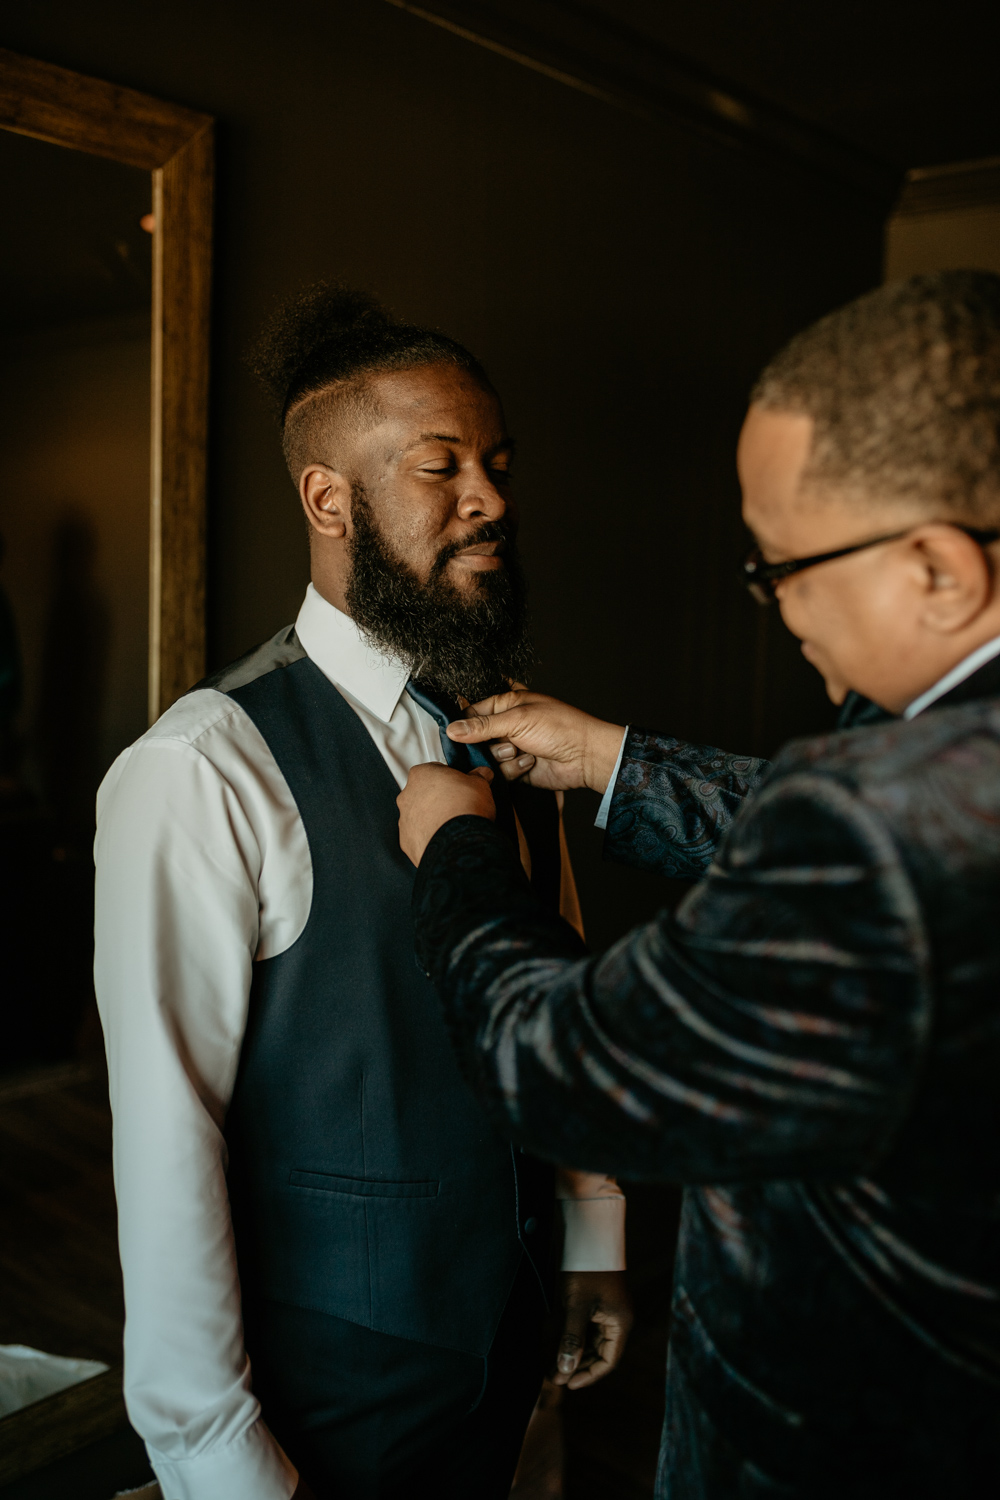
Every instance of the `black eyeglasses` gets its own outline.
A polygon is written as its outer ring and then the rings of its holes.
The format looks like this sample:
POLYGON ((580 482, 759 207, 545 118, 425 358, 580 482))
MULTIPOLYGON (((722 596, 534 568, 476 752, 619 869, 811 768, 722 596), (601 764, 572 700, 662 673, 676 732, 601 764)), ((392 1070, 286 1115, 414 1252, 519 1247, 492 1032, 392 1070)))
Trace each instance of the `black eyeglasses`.
MULTIPOLYGON (((759 548, 753 548, 742 565, 743 580, 753 597, 761 604, 769 604, 775 597, 775 586, 783 579, 803 570, 903 537, 916 527, 912 526, 904 530, 882 535, 854 545, 828 552, 772 564, 766 563, 759 548)), ((981 546, 1000 539, 1000 530, 977 528, 954 522, 940 523, 953 525, 981 546)))

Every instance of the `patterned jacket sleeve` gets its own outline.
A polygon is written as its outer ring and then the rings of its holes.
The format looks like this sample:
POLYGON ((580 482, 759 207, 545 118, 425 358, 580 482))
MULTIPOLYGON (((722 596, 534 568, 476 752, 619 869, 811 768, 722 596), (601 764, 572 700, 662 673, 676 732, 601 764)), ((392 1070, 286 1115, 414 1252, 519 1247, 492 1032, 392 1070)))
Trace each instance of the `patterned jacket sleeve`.
POLYGON ((502 1129, 536 1153, 574 1167, 644 1178, 706 1182, 853 1174, 887 1151, 911 1095, 929 1029, 926 942, 917 898, 894 844, 873 810, 836 778, 802 766, 795 775, 774 776, 747 807, 705 878, 677 909, 628 935, 602 957, 590 957, 574 930, 536 905, 506 841, 482 818, 460 817, 441 828, 424 854, 414 894, 418 956, 439 990, 464 1073, 502 1129))
POLYGON ((609 813, 604 849, 606 859, 687 880, 700 877, 706 870, 721 839, 747 797, 761 785, 771 767, 765 760, 728 753, 710 746, 693 745, 639 728, 629 730, 609 813))

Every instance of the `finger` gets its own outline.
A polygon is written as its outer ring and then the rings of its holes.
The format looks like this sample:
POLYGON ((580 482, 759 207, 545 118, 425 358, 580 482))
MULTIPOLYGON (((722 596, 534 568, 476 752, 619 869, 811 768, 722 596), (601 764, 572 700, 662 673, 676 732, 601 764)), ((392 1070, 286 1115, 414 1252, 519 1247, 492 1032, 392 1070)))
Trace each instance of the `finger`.
POLYGON ((566 1383, 569 1390, 576 1390, 585 1388, 594 1384, 612 1371, 613 1365, 598 1356, 592 1354, 566 1383))
POLYGON ((580 1366, 583 1353, 583 1347, 581 1342, 565 1338, 561 1341, 556 1363, 556 1370, 552 1377, 553 1381, 556 1385, 568 1384, 580 1366))
POLYGON ((493 757, 500 765, 503 774, 507 780, 512 781, 519 779, 535 765, 535 755, 528 753, 520 753, 517 747, 507 740, 493 743, 489 748, 493 757))
POLYGON ((556 1363, 556 1369, 553 1379, 556 1384, 566 1384, 579 1368, 583 1356, 589 1319, 589 1308, 584 1304, 570 1304, 565 1307, 565 1322, 559 1345, 556 1363))
POLYGON ((535 757, 530 754, 524 754, 515 761, 508 761, 502 764, 500 769, 503 776, 507 781, 514 782, 525 776, 535 766, 535 757))
POLYGON ((485 766, 476 766, 471 769, 468 774, 483 779, 488 782, 492 781, 495 776, 493 770, 485 766))
POLYGON ((453 741, 476 743, 489 739, 506 738, 503 734, 496 732, 493 727, 494 719, 490 714, 474 715, 452 721, 447 727, 447 734, 453 741))
POLYGON ((474 715, 495 715, 520 705, 529 695, 527 689, 519 689, 492 696, 469 706, 465 717, 470 717, 474 715))
POLYGON ((569 1389, 578 1389, 595 1383, 611 1372, 621 1361, 627 1340, 628 1328, 616 1318, 603 1319, 600 1311, 593 1314, 593 1347, 581 1362, 579 1368, 568 1383, 569 1389))
POLYGON ((424 783, 431 783, 455 777, 464 774, 456 769, 437 762, 422 762, 413 766, 408 775, 408 785, 420 786, 424 783))
POLYGON ((448 725, 447 732, 450 738, 462 742, 477 743, 485 740, 510 741, 517 746, 519 732, 525 728, 528 715, 523 706, 516 705, 493 714, 472 714, 467 717, 454 720, 448 725))
POLYGON ((619 1364, 624 1353, 629 1331, 625 1325, 615 1320, 605 1325, 605 1337, 600 1349, 602 1359, 613 1369, 619 1364))
POLYGON ((627 1340, 627 1329, 615 1319, 602 1326, 597 1315, 593 1332, 593 1345, 590 1358, 583 1362, 596 1379, 601 1378, 621 1362, 627 1340))

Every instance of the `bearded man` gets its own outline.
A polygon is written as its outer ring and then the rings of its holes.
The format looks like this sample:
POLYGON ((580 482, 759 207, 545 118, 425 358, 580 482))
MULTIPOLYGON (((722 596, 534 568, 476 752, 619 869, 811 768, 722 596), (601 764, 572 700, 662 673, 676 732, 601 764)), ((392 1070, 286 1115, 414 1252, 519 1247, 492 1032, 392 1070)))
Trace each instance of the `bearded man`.
MULTIPOLYGON (((309 524, 312 581, 295 624, 188 694, 115 763, 99 794, 96 978, 108 1049, 126 1302, 125 1387, 130 1418, 146 1442, 165 1500, 286 1500, 289 1495, 506 1497, 540 1381, 553 1175, 493 1128, 456 1070, 430 983, 414 966, 409 928, 412 869, 398 848, 395 797, 416 763, 474 764, 444 733, 460 706, 521 677, 531 661, 510 483, 511 444, 498 396, 471 354, 443 334, 396 323, 367 296, 323 285, 281 310, 260 342, 254 364, 280 409, 284 451, 309 524)), ((622 1274, 624 1201, 611 1178, 563 1173, 565 1318, 557 1381, 587 1385, 617 1363, 629 1322, 622 1274)), ((544 906, 579 920, 554 794, 497 779, 496 814, 544 906)))

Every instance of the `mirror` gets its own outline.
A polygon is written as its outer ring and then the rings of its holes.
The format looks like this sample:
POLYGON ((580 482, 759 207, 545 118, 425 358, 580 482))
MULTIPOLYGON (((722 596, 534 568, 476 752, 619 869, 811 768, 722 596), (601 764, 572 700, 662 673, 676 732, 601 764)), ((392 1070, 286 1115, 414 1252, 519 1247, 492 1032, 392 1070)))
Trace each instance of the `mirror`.
POLYGON ((0 185, 7 229, 0 247, 0 936, 5 957, 0 1007, 0 1497, 107 1493, 151 1478, 141 1445, 125 1423, 120 1374, 122 1307, 103 1045, 92 986, 92 845, 95 790, 114 757, 204 671, 204 489, 212 168, 212 123, 206 116, 0 51, 0 185))
POLYGON ((0 241, 0 620, 0 800, 5 872, 12 878, 0 908, 0 943, 10 957, 0 1010, 6 1066, 65 1062, 96 1040, 90 1001, 88 926, 93 800, 102 774, 118 752, 143 732, 147 714, 149 391, 152 256, 150 238, 139 222, 150 210, 148 173, 17 135, 0 131, 0 193, 17 231, 0 241), (52 912, 61 912, 59 943, 45 941, 52 912))

